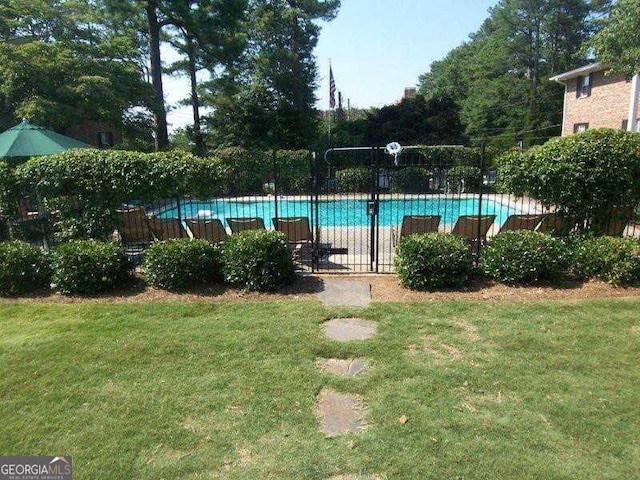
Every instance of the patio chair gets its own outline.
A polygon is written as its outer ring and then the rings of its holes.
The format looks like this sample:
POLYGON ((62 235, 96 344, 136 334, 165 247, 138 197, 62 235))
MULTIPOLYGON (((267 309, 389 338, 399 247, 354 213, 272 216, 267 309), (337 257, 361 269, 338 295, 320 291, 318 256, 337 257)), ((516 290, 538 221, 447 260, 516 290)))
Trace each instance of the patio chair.
POLYGON ((529 215, 527 214, 518 214, 516 215, 510 215, 500 229, 498 233, 501 233, 507 231, 524 230, 528 230, 533 231, 540 223, 544 215, 534 214, 529 215))
POLYGON ((452 231, 452 234, 464 237, 471 242, 484 241, 486 240, 487 233, 495 221, 496 215, 477 216, 473 215, 464 215, 459 217, 452 231))
POLYGON ((543 233, 549 234, 564 235, 570 232, 571 228, 566 222, 561 212, 554 212, 543 216, 543 218, 538 227, 537 231, 543 233))
POLYGON ((214 243, 219 243, 225 241, 227 233, 222 223, 219 219, 200 220, 190 219, 185 221, 188 228, 191 232, 194 238, 207 240, 214 243))
POLYGON ((118 230, 122 243, 133 245, 149 244, 153 242, 153 235, 149 226, 147 215, 142 207, 134 207, 132 208, 122 209, 117 212, 120 218, 120 223, 121 227, 118 230))
POLYGON ((295 263, 304 263, 305 259, 310 260, 312 251, 313 238, 308 217, 286 217, 282 218, 273 218, 272 221, 275 229, 286 236, 290 246, 295 263))
POLYGON ((415 234, 421 234, 437 232, 442 217, 438 215, 430 215, 426 216, 418 215, 404 215, 399 235, 395 229, 392 230, 392 237, 393 245, 396 246, 401 238, 415 234))
POLYGON ((227 218, 227 222, 233 234, 240 233, 244 231, 251 230, 265 230, 264 222, 262 218, 256 217, 258 218, 227 218))
POLYGON ((273 224, 276 230, 285 234, 290 244, 307 244, 312 242, 313 240, 308 217, 287 217, 283 218, 273 218, 273 224))
POLYGON ((163 219, 152 215, 148 220, 153 235, 159 240, 164 240, 176 238, 189 238, 189 236, 181 221, 176 218, 163 219))

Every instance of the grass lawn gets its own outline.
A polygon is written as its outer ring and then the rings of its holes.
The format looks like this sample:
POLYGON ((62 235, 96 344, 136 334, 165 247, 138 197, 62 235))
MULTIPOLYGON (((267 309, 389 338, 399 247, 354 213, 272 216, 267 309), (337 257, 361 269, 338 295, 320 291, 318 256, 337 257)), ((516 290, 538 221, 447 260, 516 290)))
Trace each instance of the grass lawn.
POLYGON ((324 479, 332 475, 356 473, 377 474, 382 478, 489 479, 518 478, 623 479, 640 478, 640 299, 535 303, 445 302, 375 305, 357 314, 378 322, 379 334, 374 340, 339 345, 323 338, 319 324, 326 319, 355 312, 326 309, 316 302, 101 304, 51 305, 0 305, 0 369, 2 376, 0 399, 0 455, 73 455, 75 479, 294 478, 324 479), (327 441, 318 431, 314 397, 325 387, 362 395, 368 407, 368 430, 327 441), (374 368, 356 379, 337 379, 314 368, 318 357, 366 357, 374 368), (409 418, 405 425, 397 421, 402 414, 409 418))

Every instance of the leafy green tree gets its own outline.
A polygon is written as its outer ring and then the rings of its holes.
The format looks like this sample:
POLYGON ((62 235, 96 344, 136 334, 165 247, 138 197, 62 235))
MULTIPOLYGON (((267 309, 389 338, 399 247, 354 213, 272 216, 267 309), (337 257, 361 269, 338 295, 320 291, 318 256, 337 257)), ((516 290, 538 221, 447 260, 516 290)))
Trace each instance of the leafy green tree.
POLYGON ((109 14, 99 7, 103 3, 84 0, 36 0, 28 2, 17 0, 5 0, 0 5, 0 107, 0 127, 8 127, 23 117, 60 131, 88 119, 107 121, 122 129, 125 136, 133 132, 134 108, 148 106, 151 92, 144 80, 141 64, 136 61, 137 52, 135 43, 116 21, 109 22, 109 14))
POLYGON ((170 14, 175 32, 168 40, 171 45, 183 55, 182 59, 174 63, 167 69, 170 73, 187 75, 190 83, 190 96, 183 103, 192 107, 194 126, 190 129, 197 154, 204 155, 206 150, 201 124, 200 111, 201 104, 197 74, 205 68, 211 76, 232 62, 241 53, 245 43, 245 37, 240 28, 248 0, 208 0, 198 2, 173 2, 175 5, 170 14))
POLYGON ((106 62, 101 59, 78 55, 75 50, 59 42, 51 43, 37 41, 14 44, 0 44, 0 90, 5 98, 5 113, 2 117, 2 127, 7 127, 23 118, 62 132, 70 125, 76 125, 86 119, 103 120, 121 128, 124 124, 124 113, 137 106, 144 107, 149 93, 147 85, 142 79, 136 65, 124 62, 106 62))
POLYGON ((420 93, 428 98, 444 94, 451 96, 460 106, 460 116, 470 137, 492 137, 498 135, 511 141, 523 140, 536 144, 540 137, 556 134, 559 128, 551 126, 560 124, 563 96, 562 88, 547 80, 555 73, 576 67, 584 61, 581 48, 595 27, 596 14, 606 7, 606 2, 590 2, 586 0, 501 0, 490 12, 490 16, 468 42, 453 50, 442 60, 433 63, 429 72, 420 77, 420 93), (516 132, 532 131, 528 134, 515 136, 516 132))
POLYGON ((421 96, 417 96, 413 98, 403 100, 400 104, 386 106, 368 115, 366 121, 364 135, 364 142, 369 145, 385 145, 391 141, 397 141, 403 144, 454 144, 462 142, 463 128, 459 120, 458 107, 450 97, 435 97, 428 100, 421 96))
POLYGON ((312 143, 316 131, 315 90, 317 70, 313 52, 318 40, 320 29, 318 20, 331 20, 335 15, 340 4, 339 0, 250 0, 245 30, 249 33, 246 51, 215 85, 216 89, 206 100, 215 110, 209 121, 215 142, 231 145, 294 148, 306 148, 312 143))
POLYGON ((619 0, 613 7, 609 18, 605 21, 602 29, 595 35, 590 44, 593 48, 598 59, 610 65, 615 72, 633 75, 640 71, 640 0, 619 0))

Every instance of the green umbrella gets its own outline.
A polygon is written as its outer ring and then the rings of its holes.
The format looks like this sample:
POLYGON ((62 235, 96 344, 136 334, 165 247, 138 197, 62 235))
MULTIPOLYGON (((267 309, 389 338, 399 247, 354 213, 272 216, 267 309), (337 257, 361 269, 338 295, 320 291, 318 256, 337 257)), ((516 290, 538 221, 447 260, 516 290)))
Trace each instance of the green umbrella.
POLYGON ((0 158, 5 157, 28 157, 53 154, 74 148, 94 148, 90 145, 85 143, 62 135, 42 127, 33 125, 23 120, 23 122, 0 134, 0 158))

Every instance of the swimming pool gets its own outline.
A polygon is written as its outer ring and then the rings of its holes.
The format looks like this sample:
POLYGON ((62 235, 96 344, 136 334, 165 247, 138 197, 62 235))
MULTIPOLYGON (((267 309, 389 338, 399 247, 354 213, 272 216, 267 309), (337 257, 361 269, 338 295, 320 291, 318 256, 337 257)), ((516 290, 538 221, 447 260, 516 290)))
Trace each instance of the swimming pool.
MULTIPOLYGON (((441 224, 454 225, 460 215, 477 215, 479 202, 477 198, 463 198, 423 197, 407 199, 381 199, 379 206, 379 225, 385 227, 401 225, 404 215, 441 215, 441 224)), ((259 217, 263 218, 267 226, 271 225, 271 220, 275 215, 275 207, 273 199, 253 200, 218 199, 202 202, 185 202, 181 203, 180 218, 185 219, 220 219, 226 226, 226 218, 259 217)), ((318 206, 319 225, 323 227, 364 227, 370 225, 370 218, 367 213, 367 199, 342 199, 320 200, 318 206)), ((307 200, 291 200, 284 197, 278 200, 278 217, 311 217, 311 203, 307 200)), ((504 204, 490 199, 482 199, 482 213, 496 215, 496 223, 502 224, 510 214, 522 213, 516 206, 509 203, 504 204)), ((160 211, 159 216, 163 218, 178 218, 178 208, 174 207, 160 211)))

